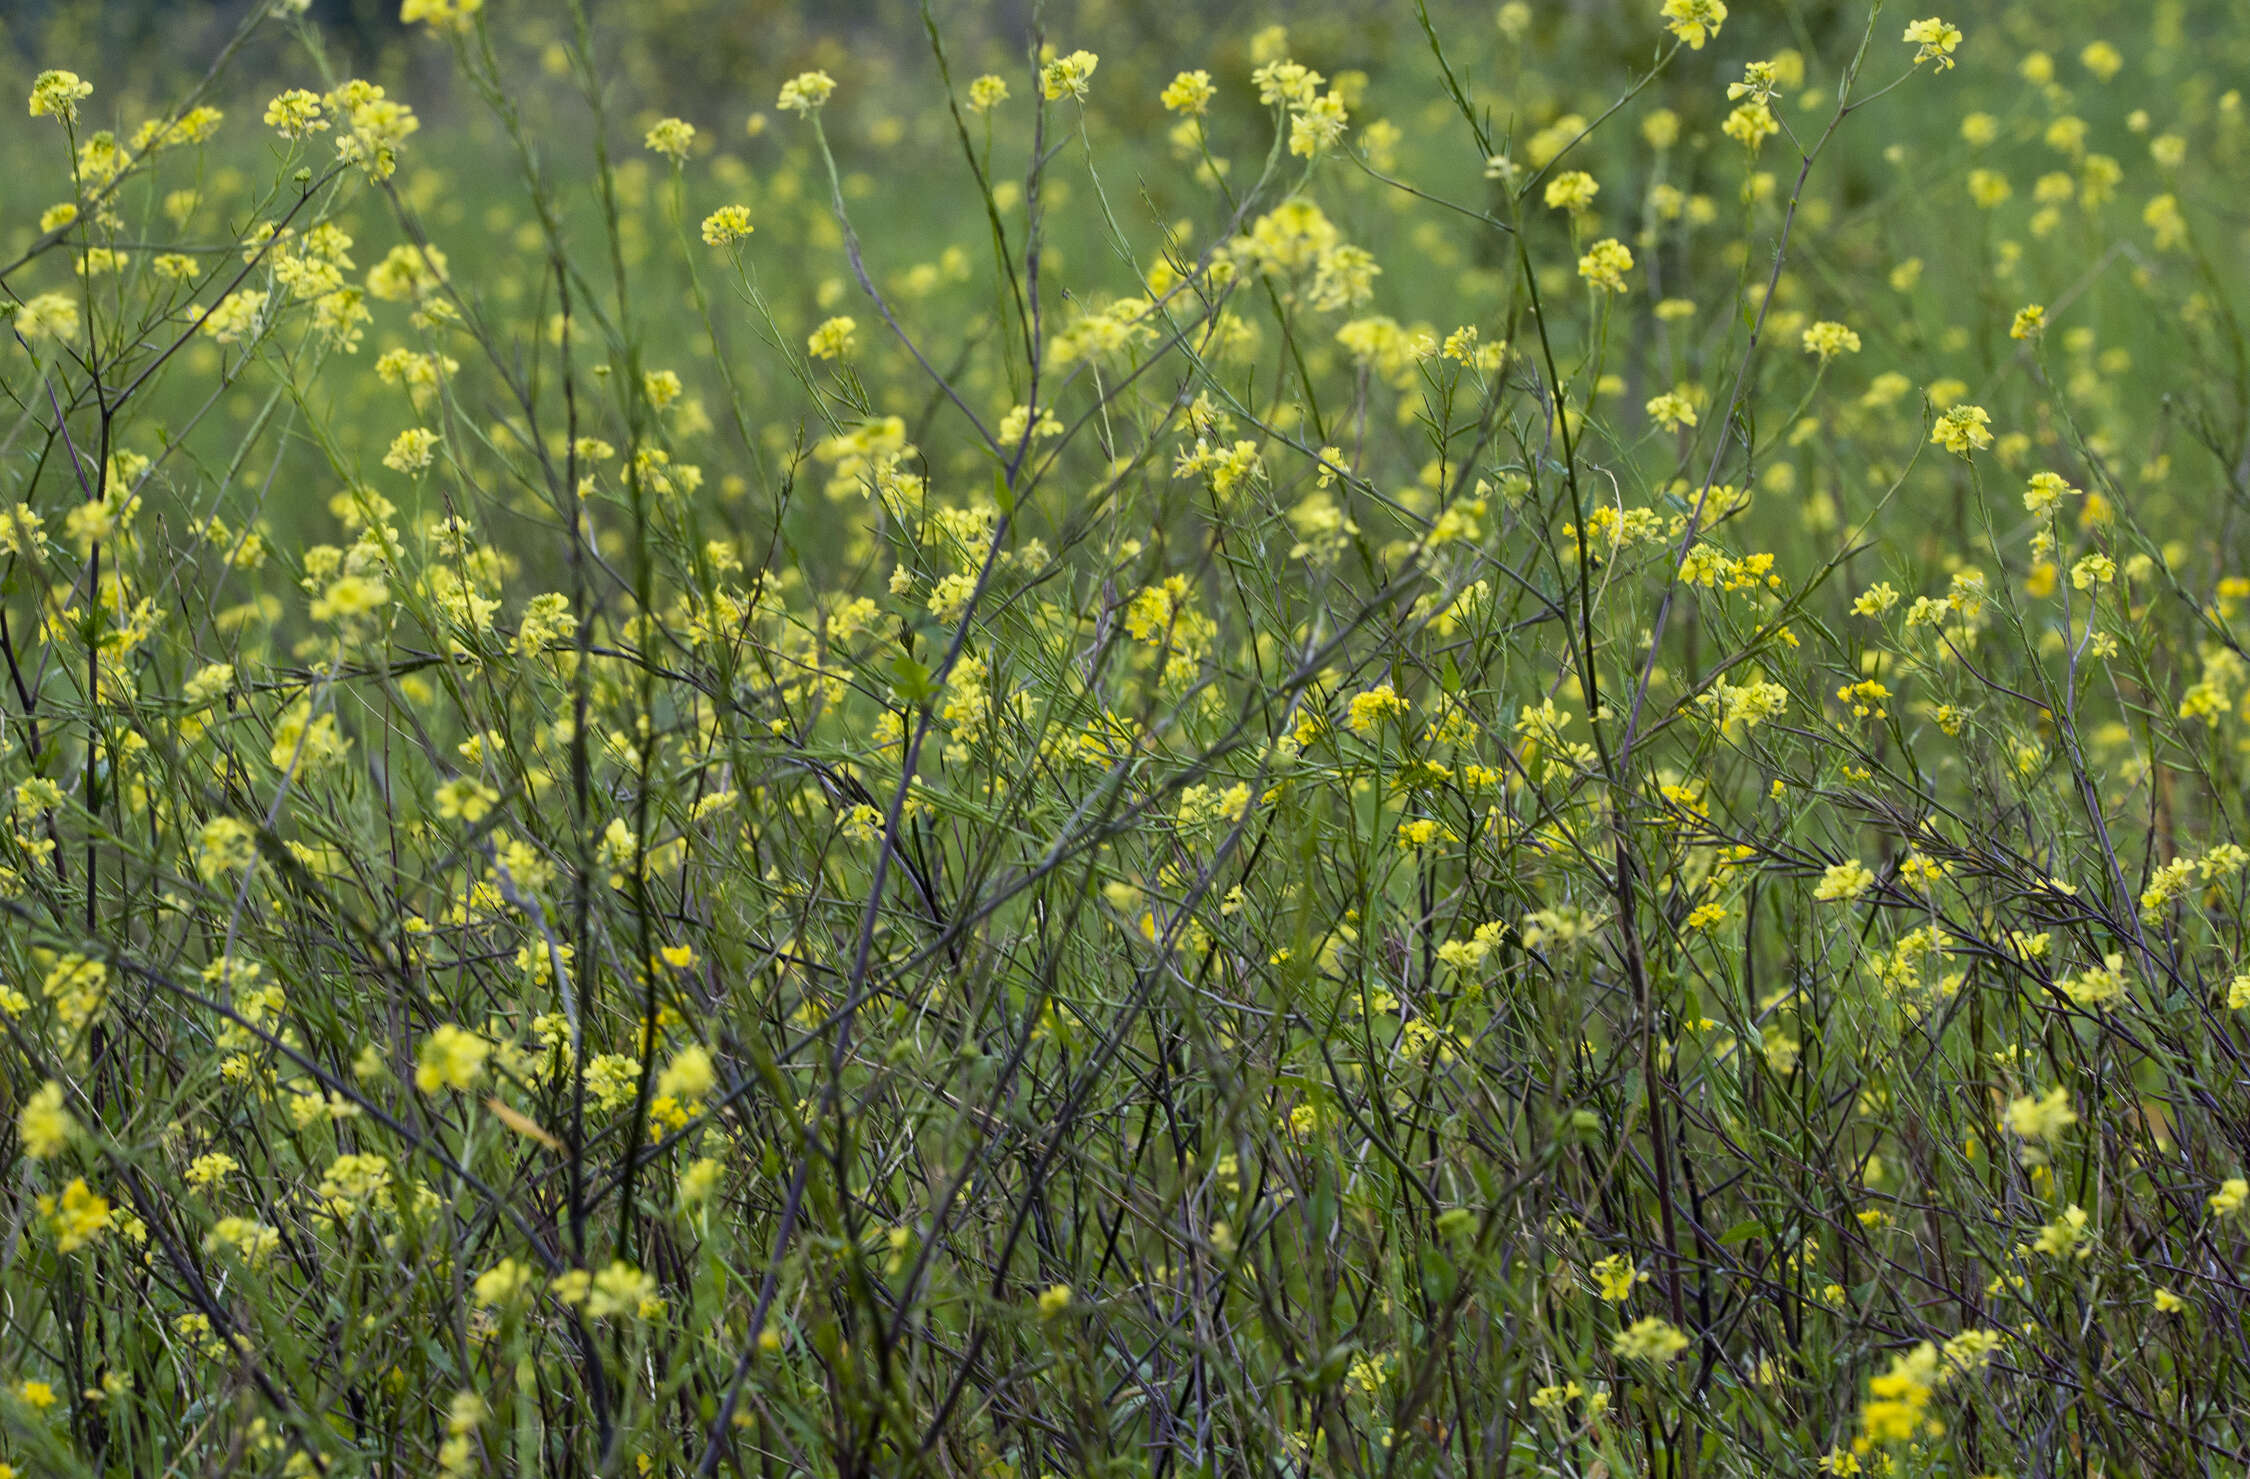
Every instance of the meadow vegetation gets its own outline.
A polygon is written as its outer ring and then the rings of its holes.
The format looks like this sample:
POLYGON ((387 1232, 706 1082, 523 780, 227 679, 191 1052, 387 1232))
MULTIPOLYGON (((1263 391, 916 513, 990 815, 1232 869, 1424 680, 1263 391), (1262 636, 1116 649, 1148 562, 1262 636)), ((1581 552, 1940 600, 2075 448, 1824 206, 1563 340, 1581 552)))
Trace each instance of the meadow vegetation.
POLYGON ((849 27, 794 5, 407 0, 383 44, 328 31, 301 0, 260 0, 202 55, 102 54, 86 4, 16 33, 0 234, 0 1475, 1614 1476, 2243 1474, 2249 1389, 2250 337, 2243 322, 2250 34, 2219 0, 2014 0, 1927 18, 1861 0, 1386 0, 1379 5, 888 4, 849 27))

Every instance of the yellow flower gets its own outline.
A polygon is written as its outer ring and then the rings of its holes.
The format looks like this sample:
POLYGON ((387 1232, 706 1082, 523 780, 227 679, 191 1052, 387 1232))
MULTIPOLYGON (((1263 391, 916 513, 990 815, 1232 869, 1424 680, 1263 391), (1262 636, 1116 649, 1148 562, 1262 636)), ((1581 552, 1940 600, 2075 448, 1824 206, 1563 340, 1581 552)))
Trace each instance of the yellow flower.
POLYGON ((1166 109, 1173 112, 1199 116, 1205 113, 1216 91, 1208 71, 1199 70, 1178 72, 1160 95, 1160 100, 1166 109))
POLYGON ((42 980, 42 994, 55 1005, 57 1017, 73 1033, 85 1028, 99 1012, 106 1001, 108 972, 107 964, 75 952, 61 956, 42 980))
POLYGON ((1594 243, 1577 263, 1579 276, 1596 288, 1621 294, 1628 289, 1622 275, 1634 268, 1634 259, 1630 250, 1621 242, 1613 238, 1605 238, 1594 243))
POLYGON ((2089 1222, 2088 1216, 2080 1206, 2072 1203, 2056 1221, 2043 1226, 2031 1245, 2034 1250, 2050 1257, 2059 1259, 2073 1257, 2083 1259, 2091 1253, 2092 1248, 2082 1246, 2089 1222))
POLYGON ((2050 1141, 2079 1119, 2071 1107, 2067 1090, 2058 1086, 2040 1098, 2023 1096, 2012 1100, 2005 1115, 2010 1132, 2028 1141, 2050 1141))
POLYGON ((36 295, 25 301, 14 317, 12 324, 14 331, 28 343, 36 344, 44 340, 66 341, 76 337, 79 326, 78 305, 66 294, 50 292, 36 295))
POLYGON ((380 301, 395 302, 428 297, 437 292, 447 277, 447 260, 444 253, 433 247, 419 248, 409 244, 402 244, 391 249, 366 275, 366 291, 380 301))
POLYGON ((2046 310, 2043 305, 2033 303, 2025 306, 2014 315, 2010 330, 2010 337, 2016 341, 2038 339, 2044 334, 2046 310))
POLYGON ((1047 100, 1057 100, 1067 95, 1081 101, 1087 96, 1090 80, 1099 63, 1099 57, 1091 51, 1079 50, 1047 63, 1041 74, 1042 92, 1047 100))
POLYGON ((722 1178, 724 1168, 721 1162, 705 1156, 692 1162, 682 1170, 678 1179, 678 1196, 682 1205, 693 1206, 707 1201, 717 1188, 722 1178))
POLYGON ((1069 1286, 1059 1284, 1042 1291, 1037 1299, 1038 1314, 1044 1319, 1051 1319, 1068 1309, 1072 1301, 1072 1291, 1069 1286))
POLYGON ((532 1269, 510 1256, 476 1278, 473 1288, 474 1301, 480 1308, 510 1308, 518 1306, 527 1299, 537 1276, 532 1269))
POLYGON ((396 434, 382 460, 385 467, 400 473, 416 476, 429 469, 440 434, 426 428, 411 428, 396 434))
POLYGON ((2106 954, 2102 966, 2091 967, 2058 983, 2067 997, 2075 1003, 2084 1006, 2101 1006, 2126 994, 2127 987, 2123 972, 2123 956, 2120 951, 2106 954))
POLYGON ((2036 515, 2044 515, 2054 508, 2064 496, 2077 492, 2063 478, 2052 472, 2042 471, 2031 476, 2027 489, 2023 496, 2023 504, 2027 511, 2036 515))
POLYGON ((1850 705, 1853 716, 1862 719, 1887 717, 1887 710, 1881 705, 1891 697, 1888 686, 1877 680, 1870 679, 1839 687, 1835 694, 1838 700, 1850 705))
POLYGON ((279 1246, 279 1230, 250 1218, 230 1216, 218 1219, 202 1242, 207 1254, 230 1249, 246 1263, 256 1265, 264 1262, 279 1246))
POLYGON ((330 584, 320 599, 310 604, 309 613, 315 621, 345 623, 372 614, 388 602, 391 592, 382 580, 363 575, 345 575, 330 584))
POLYGON ((1349 702, 1347 723, 1354 733, 1368 735, 1378 730, 1386 719, 1408 713, 1409 705, 1388 682, 1354 696, 1349 702))
POLYGON ((836 84, 826 71, 803 72, 783 85, 778 96, 777 105, 781 110, 807 115, 825 105, 835 90, 836 84))
POLYGON ((434 799, 439 815, 448 820, 457 819, 473 825, 490 813, 499 798, 497 792, 472 777, 462 776, 448 780, 435 789, 434 799))
POLYGON ((1861 340, 1857 333, 1844 324, 1834 321, 1818 321, 1805 330, 1801 342, 1804 350, 1817 356, 1824 364, 1840 353, 1858 353, 1861 348, 1861 340))
POLYGON ((64 1106, 64 1091, 60 1083, 49 1079, 27 1099, 19 1115, 18 1130, 25 1154, 35 1160, 51 1158, 61 1153, 75 1129, 75 1122, 64 1106))
POLYGON ((402 0, 400 20, 407 24, 425 22, 435 29, 466 29, 471 23, 471 18, 482 9, 483 0, 402 0))
POLYGON ((201 332, 220 344, 232 344, 257 334, 269 295, 262 291, 242 290, 230 294, 214 307, 204 319, 201 332))
POLYGON ((442 1024, 425 1038, 420 1049, 414 1079, 416 1088, 423 1094, 433 1094, 444 1088, 465 1091, 474 1086, 491 1051, 491 1044, 477 1034, 453 1024, 442 1024))
POLYGON ((29 95, 29 117, 53 117, 67 125, 75 125, 78 113, 78 103, 93 93, 93 87, 72 71, 50 69, 39 74, 29 95))
POLYGON ((1982 209, 1992 209, 2005 202, 2011 196, 2012 188, 2005 174, 1993 169, 1979 167, 1969 171, 1966 177, 1966 185, 1973 202, 1982 209))
POLYGON ((592 1276, 585 1301, 587 1316, 597 1319, 623 1315, 639 1317, 646 1315, 648 1305, 655 1297, 656 1286, 653 1277, 623 1261, 614 1261, 599 1273, 592 1276))
POLYGON ((1449 835, 1444 825, 1435 819, 1423 818, 1404 821, 1398 824, 1395 835, 1399 845, 1403 848, 1413 848, 1427 846, 1442 839, 1449 839, 1449 835))
POLYGON ((1873 618, 1879 617, 1891 610, 1900 599, 1899 593, 1891 583, 1884 581, 1873 585, 1855 599, 1852 609, 1855 615, 1873 618))
POLYGON ((1548 208, 1565 210, 1575 214, 1589 210, 1600 188, 1593 176, 1583 171, 1570 171, 1558 175, 1548 182, 1544 191, 1544 203, 1548 208))
POLYGON ((372 180, 383 181, 395 173, 397 149, 406 137, 419 130, 419 121, 410 107, 386 97, 381 86, 354 79, 326 98, 330 106, 344 111, 351 125, 349 133, 336 141, 339 160, 361 166, 372 180))
POLYGON ((1778 70, 1775 63, 1769 60, 1746 63, 1743 80, 1728 85, 1726 98, 1731 102, 1747 97, 1761 103, 1770 101, 1780 83, 1778 70))
POLYGON ((1728 15, 1728 7, 1720 0, 1665 0, 1661 13, 1668 29, 1692 50, 1701 50, 1709 40, 1717 34, 1728 15))
POLYGON ((692 145, 696 130, 692 124, 675 117, 669 117, 662 120, 648 130, 644 138, 645 147, 670 159, 677 165, 684 160, 692 145))
POLYGON ((1913 61, 1916 66, 1927 60, 1935 60, 1939 70, 1949 69, 1955 65, 1952 54, 1964 37, 1959 28, 1941 19, 1933 17, 1910 22, 1902 39, 1919 47, 1913 61))
POLYGON ((276 721, 268 757, 277 768, 295 767, 300 775, 309 775, 341 759, 351 742, 339 733, 333 712, 310 716, 308 701, 300 700, 276 721))
POLYGON ((1989 447, 1994 439, 1988 429, 1990 421, 1989 415, 1980 407, 1959 403, 1946 410, 1934 424, 1930 440, 1957 455, 1968 459, 1976 451, 1989 447))
POLYGON ((1738 105, 1721 124, 1722 132, 1755 153, 1766 139, 1779 131, 1779 123, 1765 102, 1755 100, 1738 105))
POLYGON ((1812 897, 1817 901, 1828 902, 1854 900, 1866 893, 1875 881, 1874 873, 1857 859, 1848 859, 1827 867, 1812 897))
POLYGON ((1693 405, 1686 396, 1676 391, 1662 393, 1650 399, 1644 407, 1646 414, 1666 431, 1675 431, 1683 426, 1692 427, 1698 425, 1698 415, 1693 405))
POLYGON ((2250 1181, 2240 1177, 2227 1178, 2207 1200, 2207 1205, 2214 1216, 2222 1217, 2231 1216, 2250 1200, 2250 1181))
POLYGON ((1565 1383, 1543 1386, 1537 1389, 1529 1399, 1529 1405, 1535 1410, 1546 1412, 1558 1411, 1586 1395, 1584 1389, 1576 1380, 1565 1383))
POLYGON ((699 1045, 692 1045, 678 1052, 657 1076, 656 1089, 658 1095, 675 1099, 684 1104, 699 1102, 708 1097, 716 1086, 717 1075, 709 1052, 699 1045))
POLYGON ((1301 107, 1311 102, 1324 80, 1321 74, 1293 60, 1278 56, 1252 72, 1252 81, 1259 91, 1259 99, 1262 104, 1301 107))
POLYGON ((1887 1373, 1871 1380, 1869 1398, 1860 1413, 1863 1440, 1872 1443, 1903 1442, 1913 1438, 1930 1423, 1927 1411, 1936 1387, 1944 1376, 1936 1346, 1924 1340, 1911 1352, 1894 1358, 1887 1373))
POLYGON ((732 204, 720 208, 706 217, 701 224, 702 241, 711 246, 730 245, 743 239, 754 231, 748 206, 732 204))
POLYGON ((1588 1272, 1600 1297, 1609 1303, 1620 1304, 1628 1299, 1637 1285, 1647 1281, 1649 1275, 1636 1269, 1629 1254, 1613 1254, 1589 1266, 1588 1272))
POLYGON ((263 118, 266 125, 273 128, 286 140, 299 140, 314 132, 326 130, 330 126, 323 101, 319 95, 304 89, 290 89, 274 97, 267 106, 263 118))
POLYGON ((240 1169, 239 1162, 223 1152, 212 1152, 197 1156, 189 1166, 184 1178, 188 1185, 199 1188, 206 1188, 216 1184, 240 1169))
POLYGON ((1667 1365, 1689 1346, 1690 1338, 1660 1318, 1648 1316, 1619 1333, 1612 1342, 1612 1353, 1623 1359, 1647 1361, 1658 1366, 1667 1365))
POLYGON ((967 103, 972 112, 984 115, 1008 99, 1010 94, 1006 80, 994 74, 984 74, 973 80, 968 90, 967 103))
POLYGON ((41 1194, 36 1203, 56 1241, 57 1252, 67 1254, 93 1241, 112 1226, 111 1205, 105 1198, 91 1191, 83 1179, 74 1178, 59 1196, 41 1194))
POLYGON ((857 323, 851 316, 836 316, 823 321, 807 338, 807 352, 812 358, 825 359, 840 358, 850 353, 854 345, 857 323))
POLYGON ((1348 121, 1347 110, 1339 94, 1331 91, 1314 99, 1292 115, 1289 147, 1292 154, 1307 158, 1315 157, 1334 145, 1343 137, 1348 121))
POLYGON ((2168 1288, 2159 1288, 2154 1293, 2153 1302, 2155 1309, 2160 1313, 2168 1314, 2177 1313, 2186 1308, 2186 1301, 2168 1288))
POLYGON ((2174 250, 2186 240, 2188 232, 2187 223, 2176 196, 2168 192, 2151 198, 2143 210, 2143 222, 2152 232, 2157 250, 2174 250))

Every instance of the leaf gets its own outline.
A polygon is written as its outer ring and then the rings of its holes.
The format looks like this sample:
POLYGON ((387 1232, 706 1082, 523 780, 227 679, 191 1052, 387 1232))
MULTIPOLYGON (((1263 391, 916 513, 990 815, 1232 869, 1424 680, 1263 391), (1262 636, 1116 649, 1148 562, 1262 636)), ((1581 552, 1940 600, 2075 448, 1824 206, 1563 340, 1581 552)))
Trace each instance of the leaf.
POLYGON ((531 1118, 507 1104, 497 1096, 489 1096, 486 1101, 487 1106, 501 1122, 517 1133, 537 1142, 549 1150, 559 1152, 564 1149, 563 1144, 531 1118))
POLYGON ((894 657, 890 666, 894 685, 901 697, 911 703, 918 704, 927 699, 932 692, 930 669, 910 655, 902 653, 894 657))
POLYGON ((1433 1306, 1443 1304, 1450 1299, 1457 1285, 1458 1276, 1452 1260, 1435 1248, 1426 1247, 1421 1251, 1420 1264, 1421 1279, 1425 1295, 1433 1306))

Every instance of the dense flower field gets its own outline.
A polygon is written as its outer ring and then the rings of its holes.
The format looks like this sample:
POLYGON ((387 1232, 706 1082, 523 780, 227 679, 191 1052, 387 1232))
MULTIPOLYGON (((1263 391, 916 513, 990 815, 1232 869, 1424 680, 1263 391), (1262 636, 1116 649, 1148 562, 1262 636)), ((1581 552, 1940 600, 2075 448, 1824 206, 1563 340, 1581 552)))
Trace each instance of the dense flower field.
POLYGON ((390 30, 331 32, 303 0, 258 0, 204 55, 105 60, 67 8, 19 33, 0 199, 0 1156, 0 1475, 1652 1476, 2241 1474, 2250 1463, 2250 846, 2250 334, 2243 323, 2250 30, 2217 0, 2018 0, 1924 18, 1870 3, 1614 0, 1216 6, 891 4, 848 22, 799 5, 406 0, 390 30))

